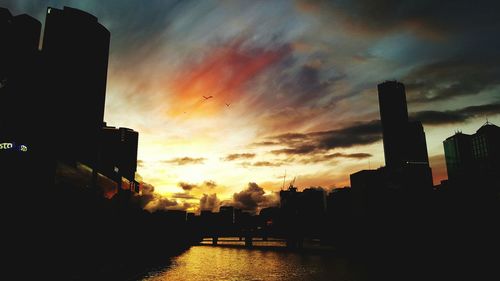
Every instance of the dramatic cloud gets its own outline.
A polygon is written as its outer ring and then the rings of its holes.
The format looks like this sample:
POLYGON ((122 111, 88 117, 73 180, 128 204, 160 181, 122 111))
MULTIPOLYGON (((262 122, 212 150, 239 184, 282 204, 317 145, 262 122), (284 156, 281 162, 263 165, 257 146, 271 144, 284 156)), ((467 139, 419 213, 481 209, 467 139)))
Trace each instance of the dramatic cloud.
POLYGON ((240 154, 230 154, 223 158, 224 161, 231 161, 245 159, 250 159, 255 157, 257 155, 254 153, 244 153, 240 154))
POLYGON ((500 102, 495 104, 488 104, 475 106, 471 106, 456 110, 442 111, 421 111, 416 113, 411 116, 413 119, 418 120, 425 124, 430 125, 437 125, 450 124, 461 123, 473 118, 482 118, 494 116, 500 114, 500 102))
POLYGON ((179 209, 183 209, 183 206, 179 206, 179 204, 176 200, 172 200, 155 192, 155 189, 153 185, 142 182, 141 185, 141 193, 134 196, 133 199, 142 208, 151 212, 159 211, 163 211, 172 208, 179 209))
POLYGON ((289 133, 271 137, 273 139, 288 148, 279 149, 270 151, 274 154, 301 155, 320 153, 337 148, 347 148, 360 145, 365 145, 377 142, 381 139, 381 128, 379 119, 371 121, 356 123, 350 126, 335 130, 306 133, 289 133))
POLYGON ((290 54, 291 50, 289 46, 285 45, 274 48, 265 49, 244 44, 244 40, 236 39, 226 45, 216 47, 203 58, 199 63, 186 65, 185 69, 181 71, 182 74, 173 83, 171 87, 175 98, 176 107, 172 109, 174 116, 188 108, 197 112, 201 112, 209 113, 219 111, 219 104, 230 103, 239 98, 244 92, 244 87, 252 80, 272 66, 290 54), (203 100, 202 96, 212 96, 214 100, 218 100, 218 103, 213 102, 210 100, 203 100))
POLYGON ((444 0, 439 2, 428 0, 415 1, 411 0, 356 0, 352 1, 332 0, 300 0, 301 7, 306 11, 322 14, 340 21, 347 28, 354 32, 369 33, 377 34, 402 29, 409 29, 420 35, 433 38, 439 34, 473 28, 487 24, 498 24, 499 21, 494 11, 498 10, 498 2, 491 0, 479 0, 473 3, 466 0, 444 0), (464 18, 470 19, 464 22, 464 18))
POLYGON ((485 91, 494 89, 500 85, 500 55, 472 54, 469 57, 435 62, 416 69, 410 73, 407 77, 403 78, 409 91, 408 98, 410 102, 432 102, 442 100, 447 100, 460 97, 479 94, 485 91))
POLYGON ((201 164, 203 164, 206 159, 204 158, 195 158, 187 157, 183 157, 181 158, 176 158, 169 160, 164 161, 164 163, 167 163, 179 165, 201 164))
POLYGON ((199 207, 201 211, 207 211, 218 212, 220 205, 220 201, 216 193, 212 193, 214 194, 205 194, 201 197, 199 207))
POLYGON ((199 184, 189 183, 183 182, 179 182, 177 185, 183 189, 184 191, 188 192, 194 189, 203 189, 205 188, 212 189, 216 187, 217 187, 217 183, 211 180, 207 180, 199 184))
POLYGON ((191 184, 183 182, 179 182, 178 185, 180 187, 184 190, 187 191, 189 191, 197 187, 197 185, 193 184, 191 184))
POLYGON ((240 192, 234 193, 232 205, 236 208, 255 213, 260 209, 273 206, 277 206, 278 202, 278 197, 274 194, 266 195, 264 189, 255 183, 249 182, 247 188, 240 192))
POLYGON ((340 153, 332 153, 334 154, 318 155, 314 155, 310 157, 305 158, 299 161, 305 164, 314 163, 318 163, 326 161, 328 161, 339 158, 347 158, 360 160, 372 157, 372 155, 368 153, 354 153, 350 154, 340 153))

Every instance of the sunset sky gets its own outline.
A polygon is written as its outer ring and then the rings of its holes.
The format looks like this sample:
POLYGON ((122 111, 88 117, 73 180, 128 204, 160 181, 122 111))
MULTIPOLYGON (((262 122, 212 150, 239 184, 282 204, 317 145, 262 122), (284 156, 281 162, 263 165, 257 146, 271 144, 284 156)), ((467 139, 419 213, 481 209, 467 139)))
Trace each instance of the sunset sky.
POLYGON ((1 4, 15 14, 27 13, 43 22, 47 5, 61 9, 64 5, 84 10, 97 16, 100 22, 112 32, 105 117, 109 125, 133 128, 140 133, 138 175, 168 199, 170 206, 185 206, 194 211, 200 204, 208 206, 231 200, 246 204, 249 200, 261 207, 269 203, 272 192, 281 189, 286 170, 286 184, 295 177, 298 188, 317 186, 327 188, 349 186, 349 174, 362 169, 375 168, 384 165, 376 85, 385 80, 398 80, 406 84, 409 113, 423 122, 435 184, 446 177, 442 141, 456 132, 473 133, 487 120, 500 126, 500 18, 496 1, 397 1, 393 0, 325 1, 169 1, 163 0, 55 1, 2 0, 1 4), (214 96, 206 100, 202 96, 214 96))

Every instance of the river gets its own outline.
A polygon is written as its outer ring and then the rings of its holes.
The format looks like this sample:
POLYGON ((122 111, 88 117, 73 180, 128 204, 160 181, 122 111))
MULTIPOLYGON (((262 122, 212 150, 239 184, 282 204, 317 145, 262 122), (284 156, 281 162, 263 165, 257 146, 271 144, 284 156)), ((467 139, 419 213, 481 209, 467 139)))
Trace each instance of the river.
POLYGON ((212 281, 216 280, 225 281, 234 281, 247 280, 251 281, 264 280, 268 281, 281 280, 299 281, 314 280, 327 280, 331 281, 342 280, 358 280, 357 271, 347 259, 330 256, 319 255, 257 249, 235 248, 202 245, 192 247, 181 255, 173 258, 169 265, 161 268, 154 269, 146 274, 142 281, 164 281, 168 280, 183 281, 191 280, 202 281, 212 281))

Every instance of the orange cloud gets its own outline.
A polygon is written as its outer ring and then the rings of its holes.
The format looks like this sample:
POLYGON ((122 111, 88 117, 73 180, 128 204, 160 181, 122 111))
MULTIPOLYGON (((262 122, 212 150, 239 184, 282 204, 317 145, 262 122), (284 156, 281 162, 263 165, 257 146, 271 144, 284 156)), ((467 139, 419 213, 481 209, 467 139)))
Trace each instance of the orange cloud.
POLYGON ((271 50, 255 49, 245 50, 240 43, 233 44, 221 47, 215 49, 200 62, 194 65, 189 65, 184 68, 178 78, 173 81, 171 88, 174 95, 172 103, 176 105, 168 112, 173 115, 177 115, 181 114, 187 110, 192 114, 210 115, 218 110, 226 103, 231 103, 236 100, 244 94, 244 88, 245 84, 290 53, 291 48, 287 46, 271 50), (205 100, 202 96, 213 96, 213 99, 205 100))

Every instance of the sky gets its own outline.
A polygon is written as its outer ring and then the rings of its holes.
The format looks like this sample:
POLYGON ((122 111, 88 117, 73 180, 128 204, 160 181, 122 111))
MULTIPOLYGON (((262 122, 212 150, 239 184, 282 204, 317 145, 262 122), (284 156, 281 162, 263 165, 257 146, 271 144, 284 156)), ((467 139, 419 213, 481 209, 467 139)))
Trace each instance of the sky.
POLYGON ((111 34, 105 120, 109 125, 132 128, 140 133, 137 177, 147 183, 146 189, 154 192, 154 207, 182 208, 190 210, 213 209, 228 202, 243 209, 254 210, 275 204, 277 191, 294 179, 299 189, 320 186, 327 189, 349 186, 349 174, 364 169, 384 166, 376 85, 386 80, 398 80, 406 84, 409 114, 424 123, 429 154, 435 184, 446 178, 442 141, 456 132, 473 133, 487 120, 500 126, 500 22, 498 1, 362 0, 217 1, 117 0, 57 1, 1 0, 0 5, 10 9, 14 15, 26 13, 44 22, 46 7, 74 7, 96 15, 111 34))

